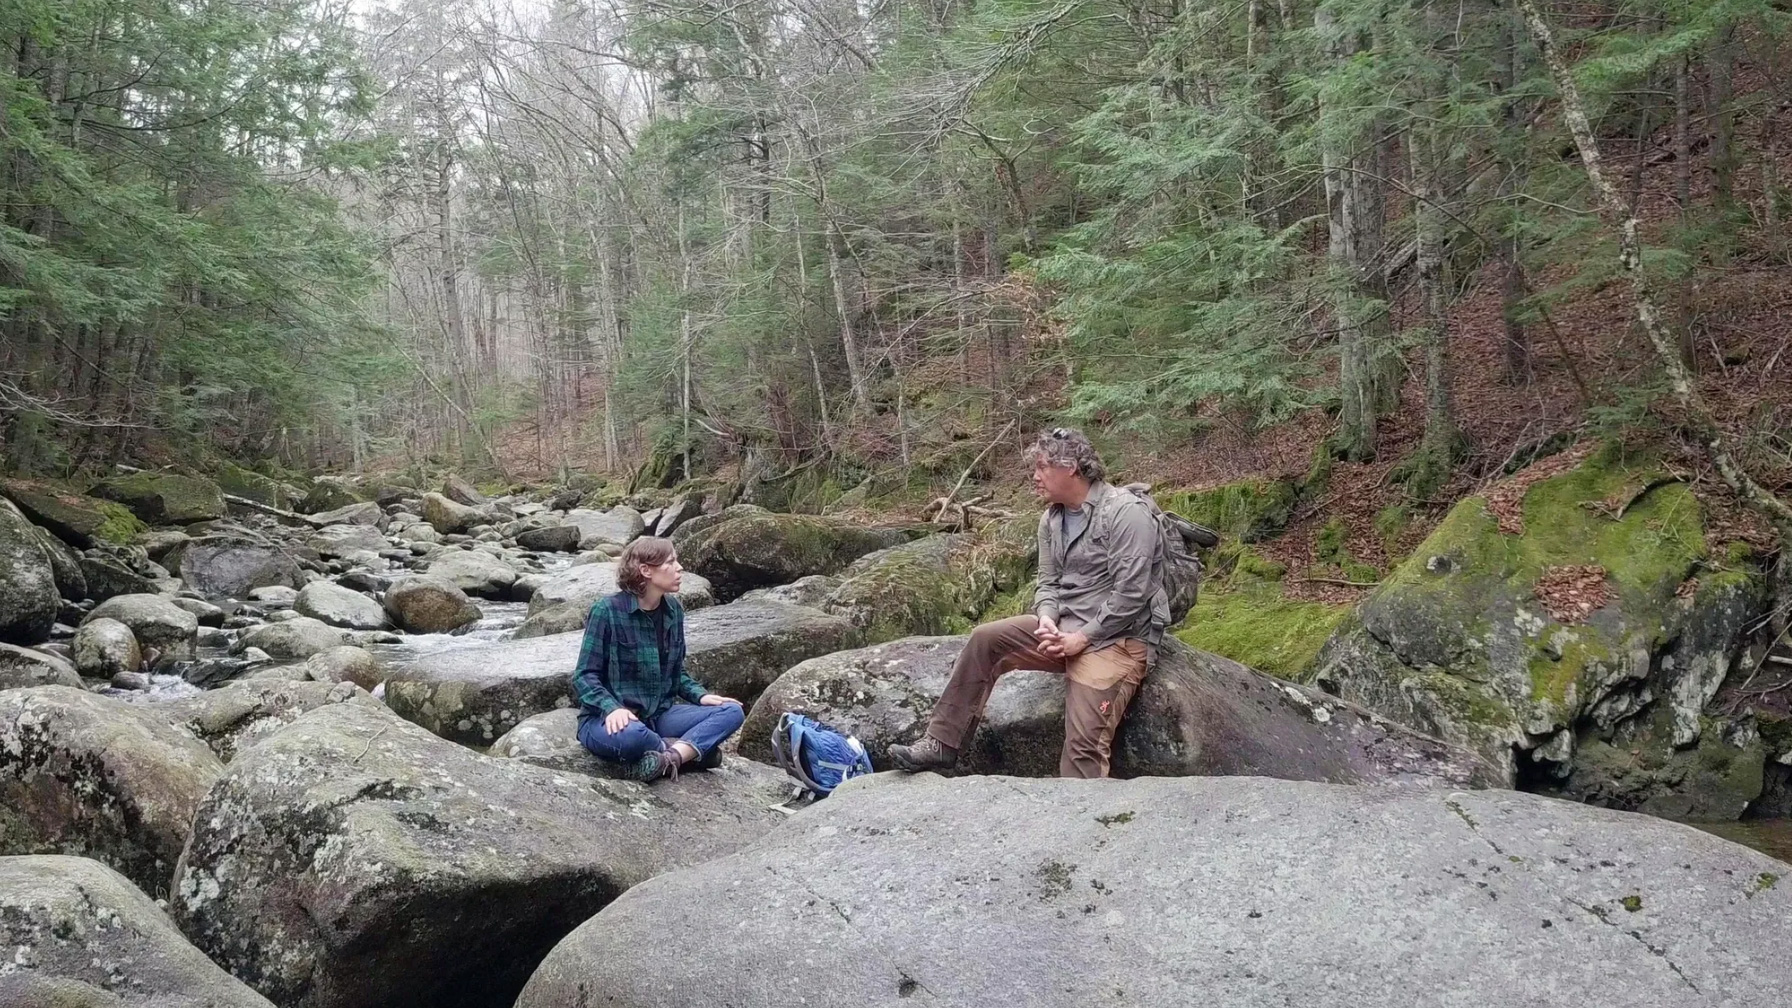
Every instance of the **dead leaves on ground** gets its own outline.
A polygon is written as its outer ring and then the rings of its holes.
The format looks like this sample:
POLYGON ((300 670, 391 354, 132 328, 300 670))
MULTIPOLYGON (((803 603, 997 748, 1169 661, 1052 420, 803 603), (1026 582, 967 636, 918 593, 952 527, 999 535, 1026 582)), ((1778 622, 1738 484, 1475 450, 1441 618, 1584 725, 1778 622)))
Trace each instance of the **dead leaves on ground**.
POLYGON ((1608 604, 1613 598, 1605 567, 1595 564, 1582 565, 1559 565, 1545 568, 1534 585, 1533 592, 1538 601, 1554 620, 1566 625, 1582 623, 1594 612, 1608 604))

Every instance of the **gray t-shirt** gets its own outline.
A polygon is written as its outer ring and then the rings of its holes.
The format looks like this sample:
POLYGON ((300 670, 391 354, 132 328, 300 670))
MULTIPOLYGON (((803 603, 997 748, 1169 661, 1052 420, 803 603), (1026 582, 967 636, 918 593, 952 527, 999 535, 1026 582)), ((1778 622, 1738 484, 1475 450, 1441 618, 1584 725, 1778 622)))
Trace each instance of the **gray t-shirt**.
POLYGON ((1061 509, 1062 536, 1067 549, 1086 528, 1089 522, 1090 512, 1086 505, 1081 508, 1073 510, 1067 507, 1061 509))

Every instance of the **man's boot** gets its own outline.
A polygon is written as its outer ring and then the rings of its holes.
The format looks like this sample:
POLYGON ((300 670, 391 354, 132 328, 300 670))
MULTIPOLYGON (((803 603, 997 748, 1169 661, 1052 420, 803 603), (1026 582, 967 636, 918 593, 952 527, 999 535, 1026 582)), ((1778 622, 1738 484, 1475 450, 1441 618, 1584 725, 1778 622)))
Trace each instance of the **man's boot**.
POLYGON ((899 770, 910 773, 928 770, 942 771, 952 769, 957 762, 958 752, 935 739, 930 735, 925 735, 913 745, 891 745, 888 751, 892 761, 899 770))

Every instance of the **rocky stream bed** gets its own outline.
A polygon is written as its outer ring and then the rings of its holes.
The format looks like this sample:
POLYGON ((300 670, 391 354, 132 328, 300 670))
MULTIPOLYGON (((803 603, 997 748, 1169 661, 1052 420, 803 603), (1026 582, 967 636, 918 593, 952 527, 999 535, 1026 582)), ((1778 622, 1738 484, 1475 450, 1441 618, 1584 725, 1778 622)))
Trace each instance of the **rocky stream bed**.
POLYGON ((872 776, 791 817, 775 809, 789 790, 769 761, 769 727, 781 710, 803 710, 858 734, 880 765, 889 745, 918 739, 971 622, 1031 577, 1030 522, 957 535, 669 498, 587 509, 575 498, 488 498, 456 478, 431 493, 394 485, 314 490, 302 514, 189 477, 141 473, 97 485, 90 496, 18 481, 0 486, 0 702, 0 1005, 477 1008, 612 1005, 783 1005, 797 973, 828 1003, 1435 1004, 1472 996, 1480 1003, 1777 1004, 1792 973, 1782 952, 1792 934, 1784 827, 1730 823, 1726 840, 1663 820, 1510 791, 1514 764, 1480 732, 1446 741, 1343 698, 1171 642, 1117 738, 1118 782, 1055 781, 1063 684, 1039 671, 1005 676, 957 778, 872 776), (570 677, 584 611, 615 587, 613 556, 634 536, 671 534, 684 561, 692 674, 749 704, 749 718, 723 768, 649 786, 618 780, 577 745, 570 677), (692 937, 685 952, 666 947, 668 921, 692 937))

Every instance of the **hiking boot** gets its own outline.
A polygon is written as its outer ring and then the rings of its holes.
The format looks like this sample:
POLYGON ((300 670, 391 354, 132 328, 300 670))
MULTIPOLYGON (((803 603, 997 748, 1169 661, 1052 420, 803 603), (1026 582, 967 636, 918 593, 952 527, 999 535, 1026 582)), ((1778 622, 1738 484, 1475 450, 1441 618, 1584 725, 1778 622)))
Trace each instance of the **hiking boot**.
POLYGON ((628 779, 645 782, 656 780, 662 777, 676 778, 681 764, 679 757, 674 753, 664 750, 646 752, 636 761, 625 768, 623 775, 628 779))
POLYGON ((888 750, 890 756, 897 769, 909 773, 931 770, 940 771, 953 769, 958 758, 957 750, 946 746, 929 735, 925 735, 913 745, 891 745, 888 750))
POLYGON ((712 770, 719 769, 723 764, 724 756, 719 745, 702 755, 696 765, 700 768, 706 770, 712 770))

